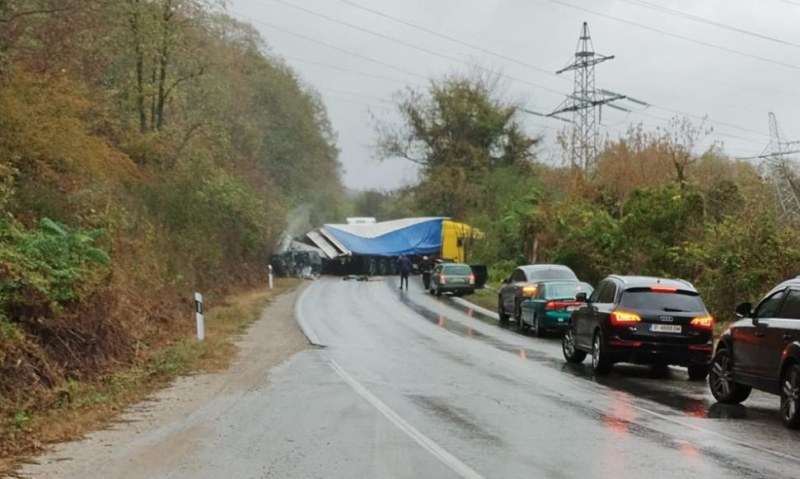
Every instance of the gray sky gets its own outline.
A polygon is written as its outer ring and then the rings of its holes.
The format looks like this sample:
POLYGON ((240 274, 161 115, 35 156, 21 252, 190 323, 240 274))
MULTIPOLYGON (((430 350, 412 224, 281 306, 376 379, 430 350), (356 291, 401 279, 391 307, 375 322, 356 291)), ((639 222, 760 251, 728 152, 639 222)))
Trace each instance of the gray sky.
MULTIPOLYGON (((375 138, 372 115, 388 120, 399 119, 392 109, 392 95, 406 86, 424 86, 426 79, 477 65, 502 73, 508 99, 521 100, 528 109, 547 112, 558 106, 572 89, 572 74, 549 74, 571 62, 583 20, 588 22, 596 52, 617 57, 596 67, 596 85, 652 104, 648 109, 628 103, 637 112, 625 113, 603 108, 602 131, 615 138, 631 124, 642 123, 651 130, 679 112, 699 117, 707 114, 714 131, 709 140, 724 143, 725 151, 734 156, 759 155, 769 143, 768 112, 774 111, 787 138, 800 140, 800 27, 800 0, 377 0, 231 0, 228 13, 257 27, 274 53, 285 58, 322 97, 338 135, 346 187, 388 189, 415 182, 414 165, 405 160, 375 161, 372 148, 375 138), (498 54, 509 60, 433 35, 352 5, 358 5, 498 54), (708 20, 700 22, 689 19, 686 14, 708 20), (371 30, 387 39, 357 29, 371 30)), ((554 134, 563 124, 555 120, 525 116, 528 132, 545 136, 539 157, 544 160, 555 157, 554 134)))

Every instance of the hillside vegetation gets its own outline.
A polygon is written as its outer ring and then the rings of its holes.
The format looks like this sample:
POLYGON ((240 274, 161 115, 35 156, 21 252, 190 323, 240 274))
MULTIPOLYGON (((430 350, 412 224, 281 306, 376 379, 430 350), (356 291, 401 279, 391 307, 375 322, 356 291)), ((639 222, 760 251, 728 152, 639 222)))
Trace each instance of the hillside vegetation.
POLYGON ((367 191, 354 201, 359 213, 384 219, 409 215, 448 215, 475 225, 486 231, 486 240, 475 242, 468 261, 487 264, 494 282, 505 278, 515 266, 532 262, 565 264, 573 268, 580 277, 594 284, 610 273, 668 276, 690 280, 699 288, 712 314, 720 321, 730 321, 736 301, 755 301, 778 281, 800 274, 800 248, 795 240, 798 227, 778 220, 771 185, 759 175, 754 165, 729 158, 722 145, 708 142, 709 128, 677 117, 666 126, 652 131, 635 125, 617 139, 607 139, 590 169, 542 163, 536 156, 537 138, 520 127, 519 108, 502 96, 498 83, 485 75, 458 74, 435 80, 428 89, 402 92, 397 107, 403 122, 380 126, 377 150, 382 157, 404 157, 420 165, 420 183, 392 192, 367 191))
POLYGON ((25 425, 36 412, 68 404, 74 384, 99 379, 111 371, 146 362, 157 348, 191 332, 191 292, 198 290, 214 296, 233 289, 265 281, 265 264, 283 229, 287 210, 301 204, 310 205, 314 222, 339 218, 344 198, 335 138, 322 103, 283 62, 271 55, 257 33, 249 26, 227 17, 216 2, 200 0, 0 0, 0 419, 3 423, 0 453, 26 447, 25 425))

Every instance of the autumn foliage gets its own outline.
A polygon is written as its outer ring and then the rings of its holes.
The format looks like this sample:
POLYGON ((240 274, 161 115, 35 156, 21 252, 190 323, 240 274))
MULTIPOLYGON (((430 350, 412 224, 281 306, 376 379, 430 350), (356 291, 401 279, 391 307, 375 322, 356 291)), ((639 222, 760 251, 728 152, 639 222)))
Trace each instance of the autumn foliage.
POLYGON ((202 290, 211 298, 230 289, 265 282, 266 261, 282 234, 287 210, 301 204, 310 205, 318 221, 339 218, 343 195, 337 149, 324 106, 282 61, 271 56, 255 30, 225 15, 216 3, 199 0, 47 0, 25 1, 0 0, 0 422, 0 452, 27 447, 25 419, 43 410, 68 404, 67 384, 102 379, 108 372, 146 361, 157 347, 191 332, 191 293, 202 290))

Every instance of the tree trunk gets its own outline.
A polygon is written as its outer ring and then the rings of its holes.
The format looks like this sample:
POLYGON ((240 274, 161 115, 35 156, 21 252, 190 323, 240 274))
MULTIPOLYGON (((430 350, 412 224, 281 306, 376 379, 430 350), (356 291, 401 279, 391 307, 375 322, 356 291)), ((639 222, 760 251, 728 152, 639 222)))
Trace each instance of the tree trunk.
POLYGON ((164 112, 166 97, 166 85, 167 69, 169 62, 169 39, 171 28, 171 22, 173 14, 172 9, 172 0, 166 0, 164 3, 163 18, 162 41, 161 45, 159 63, 158 93, 155 113, 156 117, 155 129, 161 130, 165 122, 165 117, 164 112))
POLYGON ((140 132, 143 133, 147 131, 147 120, 145 108, 144 77, 144 54, 141 35, 141 15, 139 7, 139 0, 129 0, 132 10, 130 18, 131 29, 133 34, 135 60, 136 80, 136 106, 139 119, 140 132))

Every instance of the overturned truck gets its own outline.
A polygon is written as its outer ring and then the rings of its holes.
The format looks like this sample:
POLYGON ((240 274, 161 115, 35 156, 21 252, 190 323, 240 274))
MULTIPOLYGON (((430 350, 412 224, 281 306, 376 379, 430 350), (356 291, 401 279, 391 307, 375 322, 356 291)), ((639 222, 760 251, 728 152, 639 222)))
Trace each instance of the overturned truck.
MULTIPOLYGON (((396 259, 401 254, 406 254, 416 265, 424 255, 434 259, 458 262, 468 262, 468 256, 474 240, 483 238, 483 234, 477 229, 463 223, 455 222, 443 217, 421 217, 371 223, 345 224, 327 224, 306 234, 304 241, 318 248, 322 257, 322 271, 326 274, 351 275, 388 275, 396 273, 396 259)), ((475 266, 476 280, 481 285, 485 279, 485 268, 475 266)))

